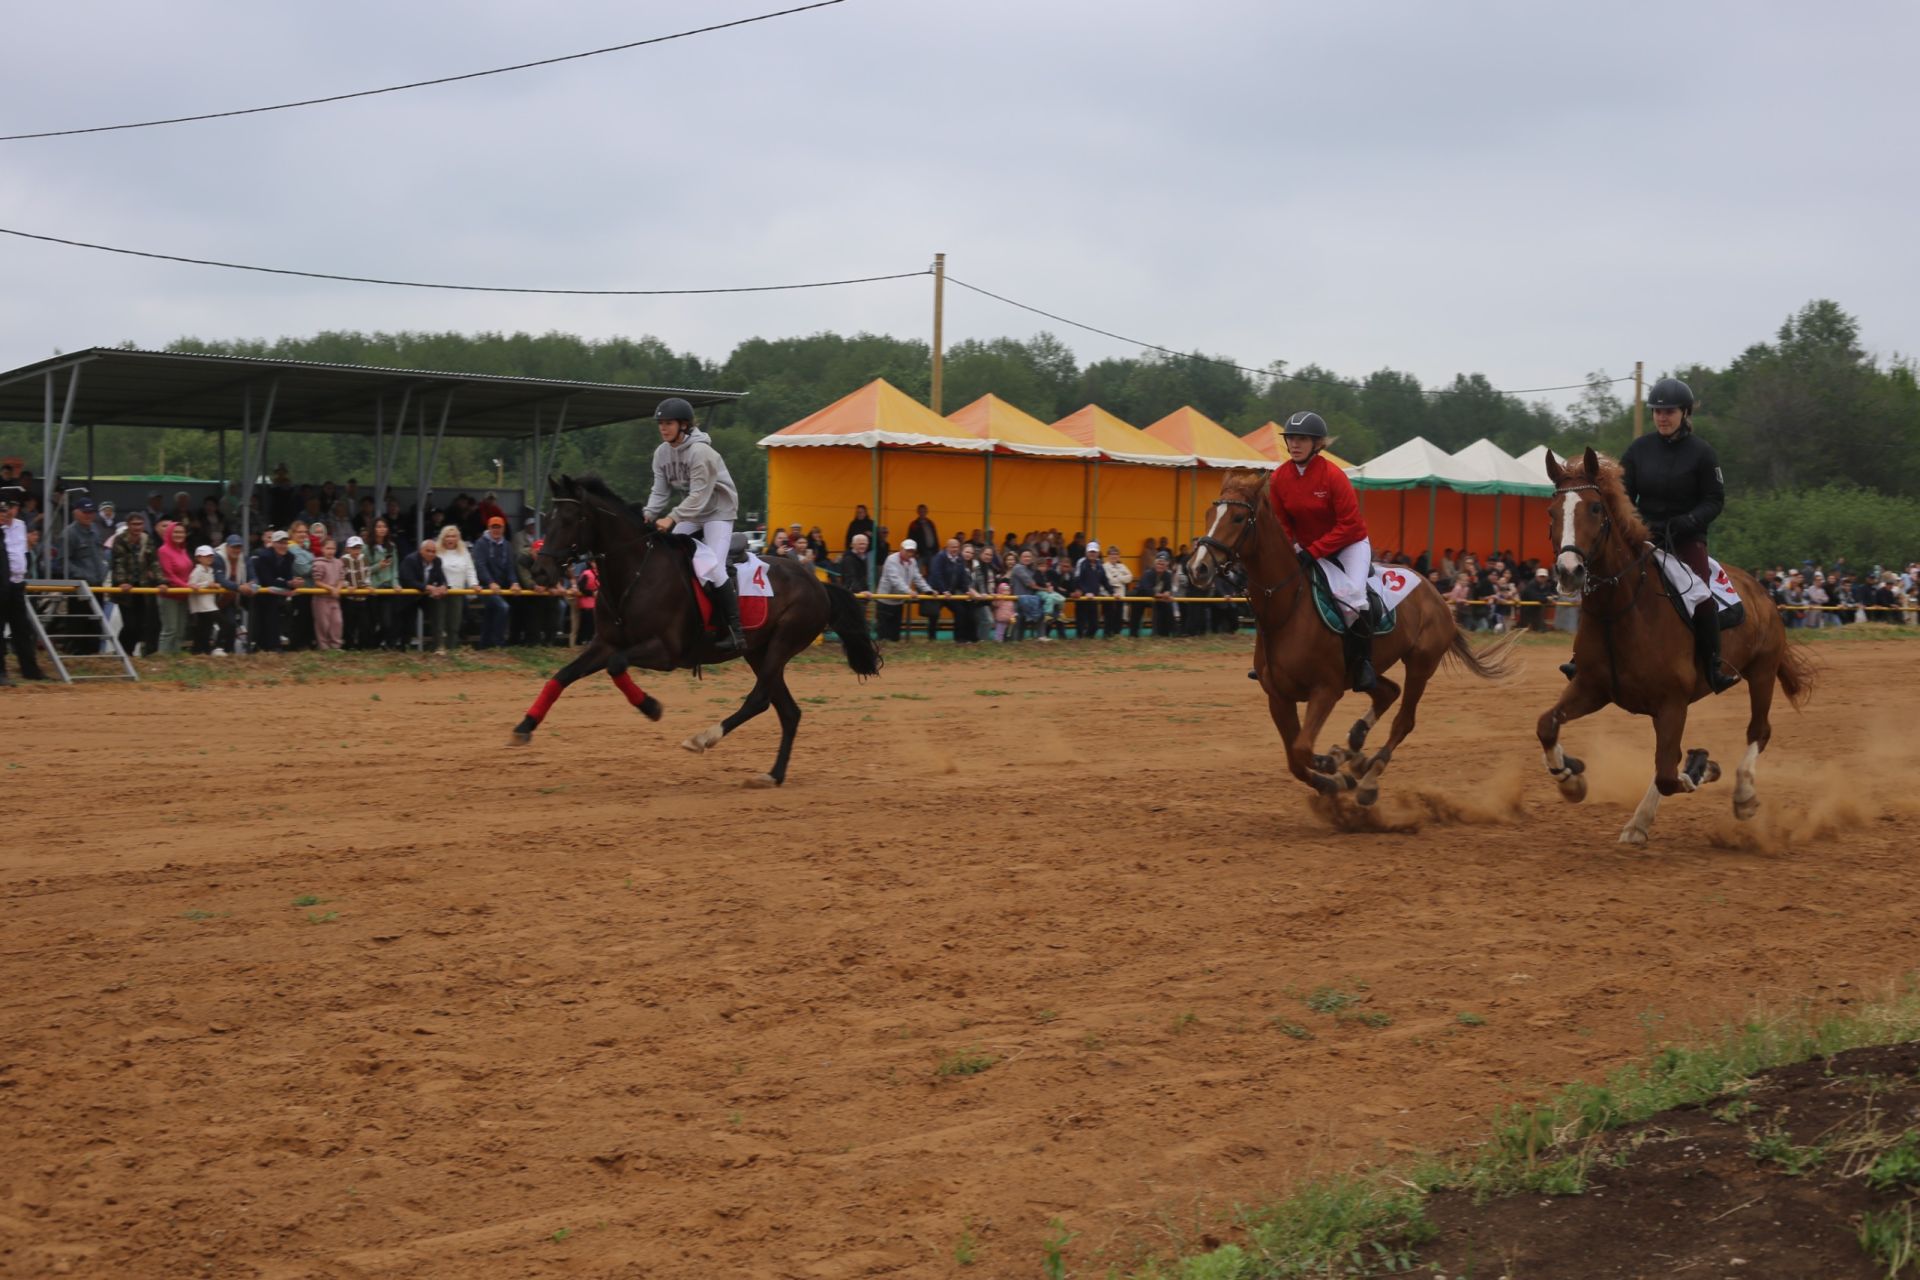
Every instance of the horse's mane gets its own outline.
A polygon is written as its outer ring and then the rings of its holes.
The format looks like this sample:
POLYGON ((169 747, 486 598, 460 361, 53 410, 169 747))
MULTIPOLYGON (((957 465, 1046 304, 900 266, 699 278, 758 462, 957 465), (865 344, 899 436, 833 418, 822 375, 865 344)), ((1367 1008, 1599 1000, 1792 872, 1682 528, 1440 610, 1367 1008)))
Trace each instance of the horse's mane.
POLYGON ((1632 547, 1638 547, 1651 540, 1650 532, 1636 510, 1624 487, 1623 470, 1619 463, 1605 454, 1597 454, 1599 465, 1594 481, 1601 498, 1607 505, 1615 525, 1632 547))
POLYGON ((631 520, 637 525, 645 526, 644 514, 620 495, 598 474, 588 473, 571 477, 572 481, 580 492, 603 500, 618 512, 631 520))

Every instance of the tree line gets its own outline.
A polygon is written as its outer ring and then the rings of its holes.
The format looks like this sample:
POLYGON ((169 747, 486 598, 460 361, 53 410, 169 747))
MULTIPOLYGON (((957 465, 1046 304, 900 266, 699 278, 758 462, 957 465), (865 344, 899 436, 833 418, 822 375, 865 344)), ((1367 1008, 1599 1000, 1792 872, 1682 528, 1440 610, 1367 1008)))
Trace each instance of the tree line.
MULTIPOLYGON (((1449 451, 1485 436, 1516 454, 1543 442, 1564 455, 1591 445, 1617 453, 1632 436, 1630 389, 1601 370, 1566 410, 1498 391, 1482 373, 1461 373, 1444 386, 1426 386, 1414 374, 1386 368, 1356 378, 1316 364, 1266 363, 1257 374, 1222 356, 1149 352, 1082 363, 1059 338, 963 340, 946 352, 943 397, 949 412, 990 391, 1048 422, 1095 402, 1140 427, 1188 404, 1239 434, 1307 408, 1327 418, 1343 456, 1360 462, 1418 435, 1449 451)), ((926 341, 866 333, 747 339, 719 362, 674 349, 656 337, 588 339, 568 334, 340 331, 299 338, 173 341, 167 350, 577 380, 748 391, 746 399, 713 412, 708 424, 752 511, 765 505, 765 461, 758 440, 880 376, 924 402, 930 392, 930 350, 926 341)), ((1864 347, 1857 319, 1830 300, 1815 300, 1784 320, 1770 341, 1755 343, 1724 368, 1695 364, 1672 366, 1702 400, 1695 425, 1720 451, 1736 508, 1749 495, 1824 488, 1864 491, 1907 502, 1920 498, 1920 388, 1911 358, 1878 359, 1864 347)), ((95 439, 100 474, 218 474, 217 445, 210 433, 101 428, 95 439)), ((598 471, 623 492, 644 491, 656 435, 642 423, 571 432, 563 441, 558 463, 566 469, 598 471)), ((300 478, 371 477, 370 440, 288 433, 270 451, 300 478)), ((495 458, 517 479, 521 458, 503 457, 498 442, 450 440, 443 446, 437 483, 483 487, 496 475, 495 458)), ((37 455, 40 429, 36 425, 0 427, 0 452, 37 455)))

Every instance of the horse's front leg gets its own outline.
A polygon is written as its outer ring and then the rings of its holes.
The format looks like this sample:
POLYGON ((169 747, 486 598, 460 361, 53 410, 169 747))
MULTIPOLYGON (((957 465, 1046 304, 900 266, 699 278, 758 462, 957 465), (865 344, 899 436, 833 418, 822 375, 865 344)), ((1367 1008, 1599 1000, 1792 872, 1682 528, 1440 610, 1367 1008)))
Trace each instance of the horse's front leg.
POLYGON ((655 722, 661 719, 663 708, 659 701, 642 690, 629 674, 630 661, 627 654, 619 653, 612 656, 607 665, 607 669, 612 681, 633 707, 655 722))
POLYGON ((1582 761, 1565 753, 1559 743, 1560 728, 1566 723, 1593 713, 1608 704, 1610 699, 1597 685, 1589 683, 1584 674, 1563 689, 1554 706, 1541 716, 1536 727, 1546 767, 1568 803, 1578 803, 1586 798, 1588 788, 1582 761))
POLYGON ((1316 757, 1313 748, 1321 730, 1345 691, 1339 686, 1321 686, 1314 689, 1308 697, 1305 719, 1289 747, 1290 761, 1297 757, 1308 770, 1304 780, 1321 792, 1331 794, 1354 789, 1358 780, 1351 774, 1318 767, 1328 757, 1316 757))
POLYGON ((1673 698, 1661 705, 1652 716, 1656 732, 1655 775, 1646 793, 1619 837, 1619 843, 1638 846, 1646 844, 1662 796, 1695 790, 1699 779, 1679 768, 1682 754, 1681 744, 1687 717, 1687 704, 1683 698, 1673 698))
POLYGON ((596 639, 580 654, 549 678, 531 706, 511 734, 508 745, 523 746, 530 742, 533 733, 543 721, 545 716, 567 687, 574 682, 607 666, 613 653, 610 647, 596 639))

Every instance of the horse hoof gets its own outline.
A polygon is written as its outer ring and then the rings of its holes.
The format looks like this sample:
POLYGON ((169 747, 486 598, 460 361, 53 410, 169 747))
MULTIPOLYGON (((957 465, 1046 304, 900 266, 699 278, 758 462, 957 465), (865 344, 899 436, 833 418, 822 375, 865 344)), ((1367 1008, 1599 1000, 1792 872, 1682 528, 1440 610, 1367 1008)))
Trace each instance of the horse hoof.
POLYGON ((1310 768, 1317 773, 1333 775, 1337 768, 1337 763, 1331 755, 1317 754, 1310 757, 1310 768))
POLYGON ((529 745, 532 739, 532 734, 527 732, 515 731, 510 734, 507 746, 524 746, 529 745))
POLYGON ((703 752, 718 744, 725 735, 724 731, 719 725, 713 725, 692 735, 681 744, 687 750, 697 753, 703 752))
POLYGON ((1634 846, 1645 846, 1648 842, 1648 834, 1636 827, 1630 825, 1622 831, 1618 842, 1623 845, 1634 846))
POLYGON ((1564 800, 1569 803, 1581 803, 1587 798, 1588 784, 1584 774, 1575 774, 1558 780, 1558 788, 1564 800))
POLYGON ((656 722, 661 719, 663 712, 663 707, 659 700, 648 694, 636 708, 649 719, 656 722))
POLYGON ((1377 785, 1362 785, 1356 792, 1354 797, 1357 804, 1363 807, 1371 807, 1378 801, 1379 789, 1377 785))
POLYGON ((760 774, 748 778, 743 785, 750 789, 771 789, 781 785, 779 780, 774 778, 771 774, 760 774))
POLYGON ((1752 819, 1758 812, 1760 808, 1760 799, 1756 796, 1743 800, 1737 797, 1733 804, 1733 810, 1736 820, 1744 822, 1752 819))

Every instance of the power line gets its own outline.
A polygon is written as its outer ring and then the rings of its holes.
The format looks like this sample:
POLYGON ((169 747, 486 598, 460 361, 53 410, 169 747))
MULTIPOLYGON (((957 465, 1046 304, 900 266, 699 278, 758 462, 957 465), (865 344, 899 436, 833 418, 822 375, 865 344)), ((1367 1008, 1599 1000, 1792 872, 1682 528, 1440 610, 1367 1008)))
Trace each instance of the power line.
POLYGON ((653 45, 756 23, 839 4, 845 0, 816 0, 816 2, 750 17, 628 43, 490 69, 378 88, 264 106, 103 126, 0 135, 0 142, 67 136, 154 127, 299 108, 457 82, 545 66, 653 45))
MULTIPOLYGON (((1186 360, 1194 360, 1229 368, 1262 378, 1280 378, 1312 385, 1336 386, 1364 390, 1365 384, 1348 380, 1312 378, 1270 369, 1255 369, 1219 358, 1187 353, 1159 344, 1130 337, 1074 320, 1010 298, 964 281, 948 273, 945 277, 947 282, 1006 304, 1082 330, 1186 360)), ((1493 394, 1517 396, 1563 390, 1579 390, 1595 384, 1590 381, 1575 384, 1507 390, 1493 389, 1493 394)), ((1468 394, 1462 391, 1422 388, 1422 394, 1432 395, 1468 394)), ((1632 376, 1606 379, 1601 385, 1632 381, 1632 376)))
POLYGON ((777 292, 861 284, 930 275, 927 270, 788 284, 687 289, 570 289, 458 284, 388 279, 235 263, 103 245, 0 227, 0 233, 20 238, 135 257, 250 272, 324 280, 420 289, 488 293, 585 296, 675 296, 777 292))

